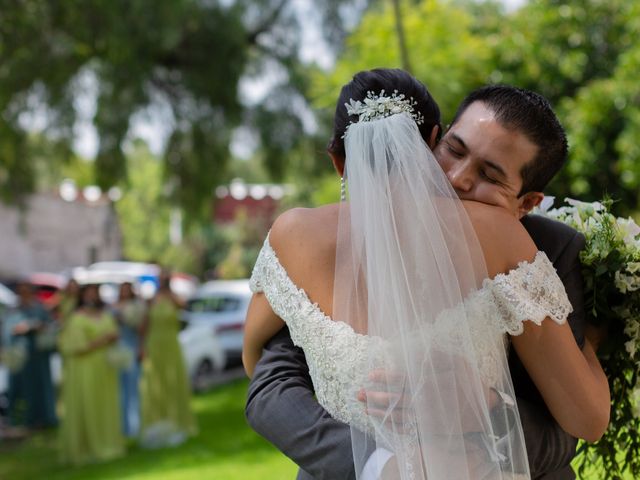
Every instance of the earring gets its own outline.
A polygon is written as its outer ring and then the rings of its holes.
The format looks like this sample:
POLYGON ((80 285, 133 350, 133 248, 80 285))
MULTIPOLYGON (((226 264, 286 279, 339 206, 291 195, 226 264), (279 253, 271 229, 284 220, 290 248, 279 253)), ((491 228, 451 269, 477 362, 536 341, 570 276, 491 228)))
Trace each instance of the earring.
POLYGON ((341 202, 345 202, 346 200, 346 183, 344 177, 344 176, 341 177, 340 194, 340 198, 341 202))

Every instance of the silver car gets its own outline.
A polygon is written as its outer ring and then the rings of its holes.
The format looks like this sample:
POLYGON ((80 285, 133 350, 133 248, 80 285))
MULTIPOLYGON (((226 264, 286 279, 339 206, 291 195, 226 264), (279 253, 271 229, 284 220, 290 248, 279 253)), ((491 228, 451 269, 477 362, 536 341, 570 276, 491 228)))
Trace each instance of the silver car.
POLYGON ((227 358, 226 365, 232 365, 238 363, 241 357, 245 319, 250 299, 252 294, 249 287, 249 280, 211 281, 202 284, 188 301, 186 310, 183 314, 183 319, 189 323, 209 325, 215 332, 227 358))
POLYGON ((194 390, 197 391, 205 389, 214 376, 219 373, 225 368, 226 356, 213 329, 204 323, 191 323, 187 323, 179 334, 179 340, 182 350, 188 374, 191 380, 191 384, 194 390))

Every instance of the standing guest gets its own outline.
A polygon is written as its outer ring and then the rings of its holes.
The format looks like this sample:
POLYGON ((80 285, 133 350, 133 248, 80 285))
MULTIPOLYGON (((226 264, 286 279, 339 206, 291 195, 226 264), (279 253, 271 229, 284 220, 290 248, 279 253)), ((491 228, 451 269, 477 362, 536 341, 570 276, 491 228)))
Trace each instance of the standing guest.
POLYGON ((164 271, 160 274, 160 286, 155 296, 149 303, 144 329, 145 334, 141 384, 141 402, 142 410, 141 441, 143 446, 150 448, 176 445, 183 442, 189 436, 195 434, 197 429, 194 417, 190 409, 190 388, 182 351, 178 341, 179 323, 179 310, 182 302, 170 291, 170 274, 164 271))
POLYGON ((80 287, 77 281, 72 278, 68 282, 63 290, 58 294, 55 309, 54 307, 55 317, 59 324, 63 325, 65 321, 72 313, 76 308, 78 304, 80 291, 80 287))
POLYGON ((116 322, 112 314, 105 310, 96 285, 84 285, 81 290, 79 306, 68 319, 59 339, 59 345, 65 364, 65 372, 67 376, 62 394, 62 403, 64 414, 61 431, 61 456, 64 463, 81 464, 115 458, 124 454, 124 439, 122 435, 118 393, 118 371, 110 362, 109 356, 110 350, 118 338, 118 330, 116 322))
POLYGON ((118 322, 120 335, 120 346, 129 352, 131 360, 128 368, 123 368, 120 373, 120 391, 123 431, 126 436, 133 437, 138 434, 140 422, 140 407, 139 392, 141 341, 140 330, 145 316, 145 306, 142 300, 136 297, 131 282, 123 282, 120 287, 118 301, 113 307, 114 314, 118 322))
POLYGON ((9 417, 12 425, 24 425, 31 428, 43 428, 55 426, 57 422, 55 411, 55 399, 50 366, 50 356, 56 342, 51 340, 54 334, 54 321, 42 304, 35 297, 32 285, 26 282, 18 282, 16 289, 19 300, 18 305, 6 318, 3 329, 3 342, 14 360, 9 378, 9 417))

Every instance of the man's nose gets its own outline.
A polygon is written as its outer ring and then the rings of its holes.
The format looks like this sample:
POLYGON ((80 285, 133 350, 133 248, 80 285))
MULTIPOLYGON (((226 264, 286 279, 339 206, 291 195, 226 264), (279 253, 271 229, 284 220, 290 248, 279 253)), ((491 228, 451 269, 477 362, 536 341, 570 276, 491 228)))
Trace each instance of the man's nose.
POLYGON ((459 162, 447 171, 447 176, 451 184, 457 191, 468 192, 473 188, 473 179, 470 167, 466 162, 459 162))

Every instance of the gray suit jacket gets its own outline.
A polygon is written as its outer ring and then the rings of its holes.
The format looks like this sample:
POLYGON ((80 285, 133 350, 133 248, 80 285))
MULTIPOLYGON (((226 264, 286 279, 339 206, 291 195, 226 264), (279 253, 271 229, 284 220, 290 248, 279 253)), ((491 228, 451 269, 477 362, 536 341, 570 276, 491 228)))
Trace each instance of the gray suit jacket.
MULTIPOLYGON (((246 417, 251 427, 294 461, 300 468, 298 480, 331 480, 356 479, 352 458, 350 430, 348 426, 332 418, 317 402, 303 352, 292 343, 288 330, 284 328, 267 344, 250 383, 246 408, 246 417)), ((510 365, 525 435, 525 439, 533 478, 537 480, 571 480, 576 478, 569 465, 574 455, 577 441, 562 430, 551 416, 539 393, 515 354, 510 354, 510 365)), ((585 320, 582 293, 582 282, 578 254, 585 244, 582 236, 564 224, 536 216, 527 216, 523 222, 539 249, 543 250, 554 264, 565 285, 574 311, 568 319, 579 346, 583 345, 585 320)))

